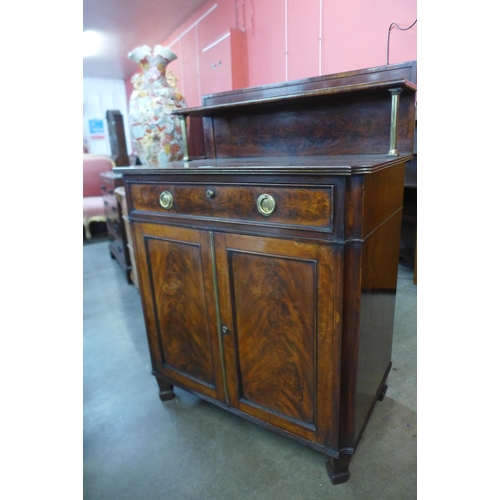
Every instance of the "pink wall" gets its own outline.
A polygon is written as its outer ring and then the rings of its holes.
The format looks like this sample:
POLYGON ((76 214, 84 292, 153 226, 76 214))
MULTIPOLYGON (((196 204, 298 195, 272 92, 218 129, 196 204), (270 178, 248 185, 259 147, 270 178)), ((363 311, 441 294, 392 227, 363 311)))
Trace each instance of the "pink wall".
MULTIPOLYGON (((375 66, 385 65, 388 28, 393 21, 403 28, 409 27, 417 17, 417 0, 212 0, 207 3, 166 40, 158 42, 172 49, 180 58, 168 66, 179 79, 178 86, 189 106, 199 106, 203 94, 250 86, 261 85, 375 66)), ((390 63, 417 60, 417 24, 408 31, 392 30, 390 40, 390 63)), ((131 86, 127 81, 127 92, 131 86)))
MULTIPOLYGON (((323 67, 325 74, 382 65, 386 65, 387 43, 387 36, 389 27, 394 21, 402 28, 406 28, 412 25, 417 18, 417 0, 346 0, 338 1, 326 0, 324 4, 324 36, 323 67)), ((391 32, 390 41, 390 63, 402 62, 417 59, 417 23, 410 30, 401 31, 394 27, 391 32)))

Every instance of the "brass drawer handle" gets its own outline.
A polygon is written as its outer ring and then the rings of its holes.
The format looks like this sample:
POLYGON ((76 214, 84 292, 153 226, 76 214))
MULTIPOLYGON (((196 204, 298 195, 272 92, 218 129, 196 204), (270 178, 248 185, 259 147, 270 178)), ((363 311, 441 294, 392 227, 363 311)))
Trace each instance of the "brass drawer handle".
POLYGON ((270 216, 274 211, 276 207, 276 203, 274 199, 271 195, 267 194, 261 194, 257 200, 257 206, 258 210, 262 215, 266 216, 270 216))
POLYGON ((160 194, 159 201, 160 204, 163 208, 168 209, 172 208, 173 204, 173 196, 167 189, 160 194))

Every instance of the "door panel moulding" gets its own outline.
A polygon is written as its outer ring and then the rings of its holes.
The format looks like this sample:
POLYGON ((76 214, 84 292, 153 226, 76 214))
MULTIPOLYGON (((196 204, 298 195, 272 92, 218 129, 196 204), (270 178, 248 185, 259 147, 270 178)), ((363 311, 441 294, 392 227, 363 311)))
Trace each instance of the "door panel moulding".
POLYGON ((218 4, 214 4, 207 12, 202 15, 193 23, 185 30, 174 40, 173 40, 169 46, 173 45, 189 32, 192 29, 198 25, 200 21, 204 19, 206 17, 214 10, 218 7, 218 4))
POLYGON ((202 49, 202 52, 205 52, 212 48, 230 36, 230 34, 232 33, 228 32, 227 33, 214 42, 206 46, 202 49))

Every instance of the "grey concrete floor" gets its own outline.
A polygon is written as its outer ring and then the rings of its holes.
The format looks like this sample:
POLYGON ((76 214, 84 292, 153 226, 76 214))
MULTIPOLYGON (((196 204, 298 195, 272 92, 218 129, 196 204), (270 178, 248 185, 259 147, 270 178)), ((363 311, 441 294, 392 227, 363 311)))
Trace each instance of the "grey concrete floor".
POLYGON ((351 477, 346 484, 333 486, 327 478, 324 455, 221 409, 177 388, 174 401, 160 402, 156 381, 152 375, 139 293, 134 286, 128 284, 118 263, 110 258, 107 241, 101 237, 83 245, 84 262, 83 417, 83 499, 130 500, 280 500, 369 499, 402 500, 417 498, 417 347, 416 330, 417 288, 413 283, 413 270, 401 264, 399 270, 393 350, 393 367, 388 379, 388 390, 384 401, 377 403, 350 466, 351 477))

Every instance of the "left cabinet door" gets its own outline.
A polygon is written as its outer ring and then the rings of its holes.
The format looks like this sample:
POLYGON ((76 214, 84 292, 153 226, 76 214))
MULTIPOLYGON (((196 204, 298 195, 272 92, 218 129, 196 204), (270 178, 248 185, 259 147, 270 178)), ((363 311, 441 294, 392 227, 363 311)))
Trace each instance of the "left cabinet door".
POLYGON ((173 384, 224 402, 224 392, 220 358, 214 288, 213 267, 209 233, 185 228, 178 228, 148 223, 133 223, 133 230, 137 253, 137 265, 146 326, 154 373, 167 378, 173 384))

